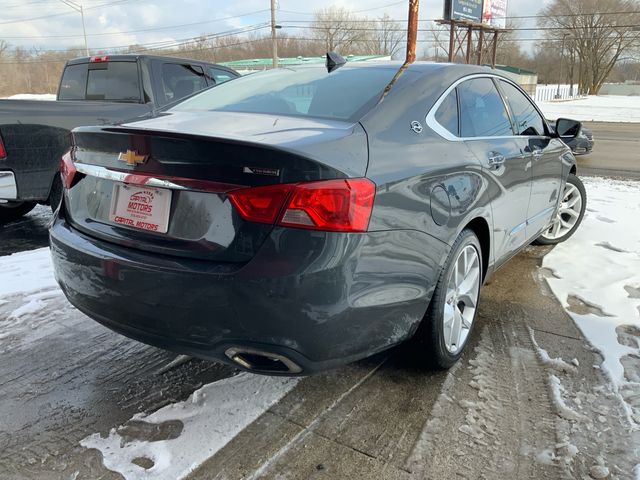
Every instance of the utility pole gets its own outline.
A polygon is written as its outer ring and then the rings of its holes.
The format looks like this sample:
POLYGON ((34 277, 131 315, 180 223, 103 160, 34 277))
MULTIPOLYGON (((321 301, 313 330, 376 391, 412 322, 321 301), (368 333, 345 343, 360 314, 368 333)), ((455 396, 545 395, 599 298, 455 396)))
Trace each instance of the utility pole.
POLYGON ((560 77, 558 82, 556 94, 555 98, 558 99, 561 97, 560 92, 560 83, 562 82, 563 76, 564 57, 565 43, 566 37, 569 36, 569 33, 564 33, 562 39, 561 54, 560 73, 560 77))
POLYGON ((84 40, 85 50, 86 55, 88 56, 90 55, 88 45, 86 31, 83 9, 82 3, 81 5, 70 0, 59 0, 63 3, 81 14, 82 23, 84 40))
POLYGON ((276 0, 271 0, 271 26, 272 48, 272 53, 273 69, 278 67, 277 40, 276 31, 277 27, 276 22, 276 16, 275 12, 276 8, 276 0))
POLYGON ((408 28, 407 29, 407 43, 405 64, 413 63, 416 58, 416 48, 417 36, 418 22, 419 0, 409 0, 408 28))

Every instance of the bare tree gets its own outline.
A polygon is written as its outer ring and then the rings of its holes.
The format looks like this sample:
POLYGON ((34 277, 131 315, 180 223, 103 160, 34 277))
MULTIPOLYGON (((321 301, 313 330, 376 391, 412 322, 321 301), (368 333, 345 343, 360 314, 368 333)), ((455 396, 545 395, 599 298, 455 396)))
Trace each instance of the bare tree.
POLYGON ((591 94, 597 94, 621 56, 637 44, 640 34, 636 29, 640 21, 640 15, 637 11, 638 2, 634 0, 553 0, 542 11, 541 26, 555 28, 547 32, 547 39, 555 41, 557 58, 560 56, 561 46, 564 37, 566 59, 570 62, 569 71, 573 70, 577 61, 578 79, 581 92, 591 94))
POLYGON ((398 53, 402 48, 406 40, 406 30, 397 22, 392 19, 386 12, 375 24, 375 31, 372 40, 377 48, 374 54, 387 55, 392 57, 398 53))
POLYGON ((325 45, 325 51, 339 51, 344 54, 353 49, 357 49, 357 44, 371 40, 367 36, 370 31, 363 22, 348 10, 342 7, 335 6, 331 6, 314 12, 314 20, 310 28, 313 32, 314 36, 324 41, 325 45))

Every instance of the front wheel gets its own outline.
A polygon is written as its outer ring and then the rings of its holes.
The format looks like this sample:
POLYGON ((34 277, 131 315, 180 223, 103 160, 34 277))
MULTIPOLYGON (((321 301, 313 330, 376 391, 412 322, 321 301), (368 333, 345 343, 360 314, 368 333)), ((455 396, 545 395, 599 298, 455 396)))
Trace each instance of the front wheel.
POLYGON ((8 201, 10 202, 0 203, 0 223, 10 222, 19 218, 28 213, 36 206, 36 202, 16 202, 8 201))
POLYGON ((567 180, 563 194, 563 198, 558 209, 556 216, 550 226, 538 237, 534 243, 542 245, 552 245, 560 243, 566 240, 573 235, 579 226, 583 218, 586 207, 587 196, 586 191, 582 182, 576 175, 570 174, 567 180))
POLYGON ((439 368, 449 368, 460 358, 467 343, 476 317, 483 272, 481 244, 473 231, 465 229, 456 240, 449 255, 437 284, 428 310, 423 321, 423 337, 430 365, 439 368))

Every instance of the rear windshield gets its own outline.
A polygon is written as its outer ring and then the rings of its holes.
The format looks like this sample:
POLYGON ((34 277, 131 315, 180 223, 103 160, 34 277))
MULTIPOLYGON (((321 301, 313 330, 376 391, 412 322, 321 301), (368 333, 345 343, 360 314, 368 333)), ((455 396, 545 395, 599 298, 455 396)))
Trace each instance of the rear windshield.
POLYGON ((59 100, 101 100, 112 101, 141 102, 137 62, 114 62, 80 64, 67 66, 64 71, 60 87, 59 100))
POLYGON ((279 114, 327 118, 340 120, 357 121, 377 102, 380 96, 395 74, 398 69, 390 68, 366 67, 368 68, 342 68, 327 74, 326 69, 312 68, 298 70, 278 69, 248 75, 220 85, 192 97, 170 109, 170 111, 222 111, 279 114))

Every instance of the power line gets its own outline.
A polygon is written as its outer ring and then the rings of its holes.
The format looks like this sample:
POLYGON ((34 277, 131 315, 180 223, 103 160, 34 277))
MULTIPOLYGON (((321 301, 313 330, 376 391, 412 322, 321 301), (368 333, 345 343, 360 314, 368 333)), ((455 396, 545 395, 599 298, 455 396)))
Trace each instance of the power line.
MULTIPOLYGON (((406 4, 406 0, 401 0, 389 4, 383 5, 377 7, 373 7, 361 10, 353 11, 348 12, 354 14, 358 13, 362 13, 398 5, 402 4, 406 4)), ((279 10, 279 12, 297 14, 309 16, 314 16, 315 13, 304 12, 287 10, 279 10)))
MULTIPOLYGON (((136 45, 148 51, 153 50, 174 48, 200 41, 239 35, 261 30, 269 26, 268 22, 262 23, 225 31, 185 38, 143 43, 136 45)), ((582 31, 578 28, 567 28, 545 27, 540 29, 532 28, 521 28, 511 30, 513 31, 534 31, 538 30, 549 31, 561 30, 562 31, 582 31)), ((352 31, 374 32, 387 31, 403 32, 406 30, 399 28, 391 29, 369 28, 353 28, 352 31)), ((103 52, 126 49, 130 47, 129 45, 94 47, 93 50, 103 52)), ((504 38, 500 41, 507 42, 518 42, 552 40, 548 38, 534 38, 530 39, 514 38, 504 38)), ((445 32, 442 29, 430 28, 417 29, 419 32, 428 33, 432 33, 445 32)), ((66 52, 70 49, 42 49, 37 52, 66 52)), ((321 28, 302 26, 285 26, 288 28, 303 28, 306 30, 322 30, 321 28)), ((371 42, 371 39, 352 39, 349 43, 366 43, 371 42)), ((640 28, 640 25, 632 25, 614 26, 617 28, 628 28, 633 29, 640 28)), ((297 36, 287 37, 294 41, 297 39, 308 40, 308 38, 297 36)), ((630 30, 622 33, 627 39, 627 34, 635 34, 635 30, 630 30)), ((571 38, 578 39, 587 38, 575 35, 571 38)), ((324 41, 323 38, 314 39, 314 41, 324 41)), ((426 38, 420 42, 428 42, 426 38)), ((254 41, 259 41, 263 39, 251 40, 254 41)))
MULTIPOLYGON (((52 14, 29 18, 25 19, 13 20, 8 21, 0 22, 0 25, 20 23, 40 20, 69 15, 73 14, 73 12, 64 12, 62 13, 52 14)), ((110 6, 114 6, 123 3, 128 2, 134 0, 114 0, 114 1, 88 7, 84 8, 85 12, 87 10, 110 6)))
MULTIPOLYGON (((528 27, 526 28, 517 28, 507 29, 511 32, 526 31, 551 31, 558 30, 562 31, 583 30, 583 27, 542 27, 538 28, 534 27, 528 27)), ((350 27, 348 31, 361 31, 384 32, 406 32, 406 28, 376 28, 350 27)), ((283 28, 297 28, 322 31, 326 29, 322 27, 292 25, 282 24, 283 28)), ((636 28, 640 28, 640 24, 633 25, 600 25, 596 27, 600 29, 605 28, 628 28, 632 29, 636 28)), ((439 32, 446 31, 443 29, 431 28, 422 28, 417 31, 424 32, 439 32)))
MULTIPOLYGON (((559 14, 553 16, 555 17, 588 17, 600 15, 604 16, 607 15, 627 15, 640 14, 640 10, 636 10, 632 11, 599 12, 578 13, 572 14, 559 14)), ((498 16, 492 17, 496 19, 504 19, 508 20, 515 19, 525 19, 546 18, 548 15, 540 14, 535 15, 519 16, 513 16, 509 15, 500 17, 498 16)), ((364 19, 341 20, 341 22, 348 23, 378 22, 378 19, 372 19, 362 18, 364 19)), ((441 20, 443 18, 431 18, 427 19, 419 19, 418 22, 433 22, 441 20)), ((313 23, 317 20, 297 20, 296 23, 313 23)), ((401 22, 405 22, 407 19, 389 19, 389 21, 401 22)), ((297 13, 302 14, 302 12, 289 12, 292 13, 297 13)))
MULTIPOLYGON (((87 36, 112 36, 124 34, 148 32, 153 31, 166 30, 185 27, 205 24, 228 20, 268 12, 270 9, 264 9, 238 15, 203 21, 183 24, 170 25, 145 29, 127 31, 123 31, 99 33, 87 34, 87 36)), ((2 39, 28 39, 51 38, 75 38, 82 37, 82 35, 44 35, 40 36, 3 36, 2 39)))
MULTIPOLYGON (((143 44, 133 45, 139 49, 132 51, 126 51, 129 53, 146 52, 160 50, 173 49, 188 45, 198 41, 232 37, 241 34, 249 33, 267 28, 269 23, 263 23, 217 33, 176 40, 153 42, 143 44)), ((130 48, 132 45, 121 45, 123 46, 105 47, 97 47, 93 50, 98 50, 102 53, 108 50, 124 50, 130 48)), ((0 64, 31 64, 40 63, 37 59, 32 61, 12 62, 0 62, 0 64)), ((67 52, 71 49, 43 49, 38 52, 55 52, 62 53, 67 52)), ((57 63, 61 60, 47 60, 41 63, 57 63)), ((259 41, 263 39, 252 39, 250 42, 259 41)), ((214 47, 219 49, 219 46, 214 47)))

